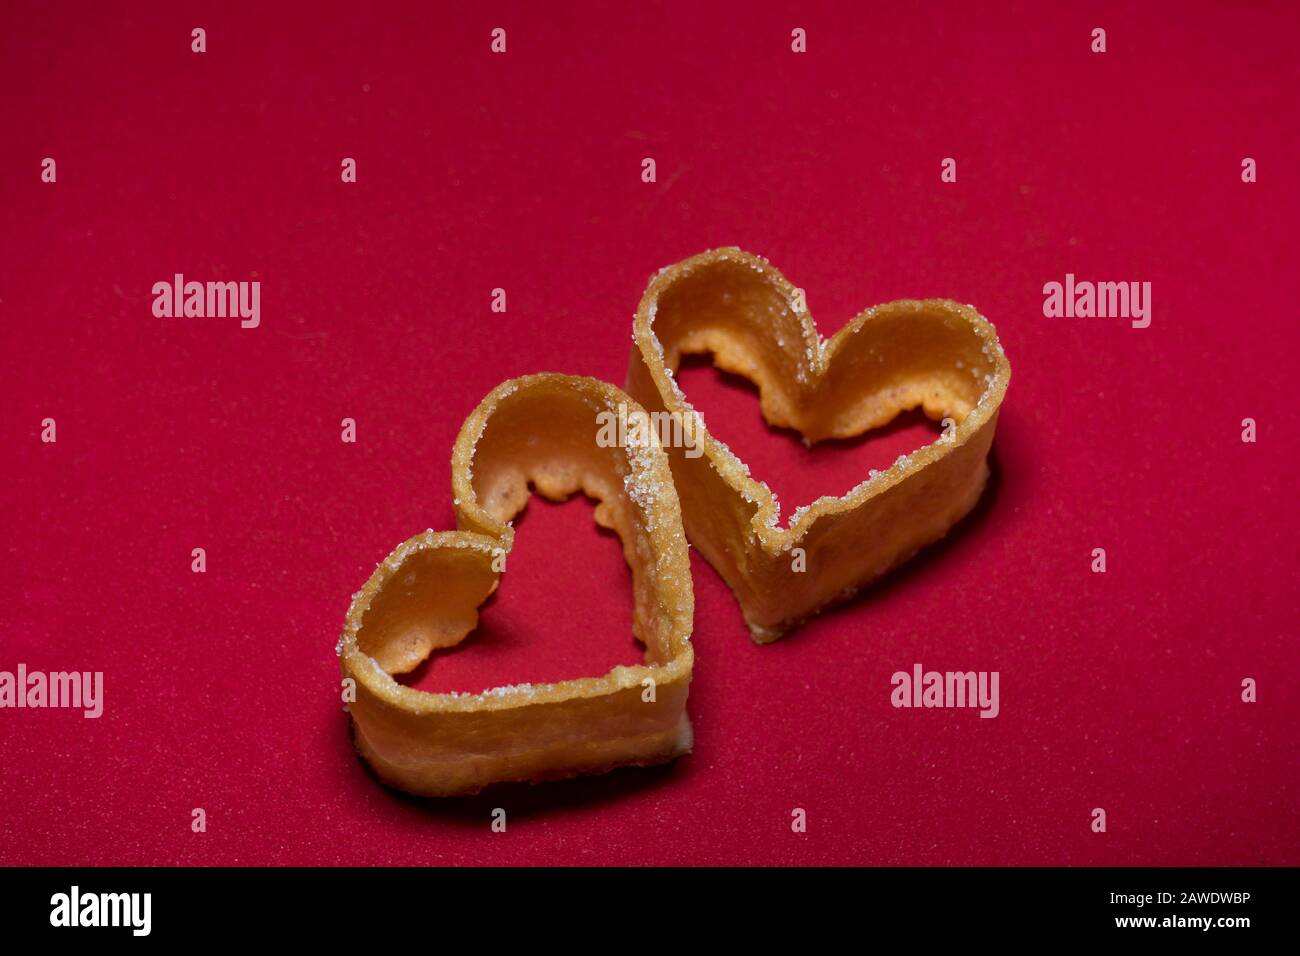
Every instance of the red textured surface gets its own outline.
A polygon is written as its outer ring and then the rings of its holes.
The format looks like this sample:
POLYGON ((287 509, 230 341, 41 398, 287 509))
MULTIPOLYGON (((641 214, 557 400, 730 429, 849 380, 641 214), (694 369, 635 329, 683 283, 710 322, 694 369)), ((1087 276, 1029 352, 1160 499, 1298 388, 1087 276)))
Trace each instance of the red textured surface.
MULTIPOLYGON (((1018 6, 999 12, 956 4, 758 10, 741 5, 381 10, 376 6, 8 3, 0 17, 0 311, 5 335, 0 669, 104 670, 106 711, 98 721, 64 711, 0 710, 0 864, 541 863, 1300 864, 1295 456, 1297 108, 1295 5, 1018 6), (805 290, 824 335, 873 302, 944 295, 974 304, 997 324, 1014 372, 996 443, 997 480, 969 526, 858 602, 767 648, 751 644, 729 592, 696 554, 695 753, 673 765, 438 804, 405 799, 378 786, 351 751, 333 647, 349 597, 394 544, 427 527, 451 528, 448 453, 462 418, 507 376, 552 369, 624 381, 633 310, 653 270, 724 243, 763 253, 805 290), (916 662, 939 670, 999 670, 1002 714, 891 708, 889 675, 916 662), (179 271, 198 279, 262 281, 262 324, 152 317, 150 286, 179 271), (1153 282, 1153 324, 1042 317, 1042 285, 1070 271, 1082 278, 1153 282), (508 28, 508 54, 487 52, 492 27, 508 28), (341 157, 358 159, 359 182, 340 183, 341 157), (1109 53, 1089 52, 1092 27, 1107 28, 1109 53), (792 27, 808 30, 808 54, 789 52, 792 27), (1242 157, 1258 159, 1259 183, 1240 182, 1242 157), (1090 573, 1092 548, 1108 549, 1109 573, 1090 573), (1258 444, 1239 441, 1244 416, 1259 420, 1258 444), (208 53, 189 52, 192 27, 208 30, 208 53), (338 440, 344 416, 359 421, 355 446, 338 440), (944 156, 958 159, 958 183, 939 182, 944 156), (208 573, 190 573, 191 548, 207 549, 208 573), (43 157, 57 158, 58 183, 39 182, 43 157), (640 182, 642 157, 657 158, 658 183, 640 182), (1259 703, 1240 702, 1242 678, 1258 680, 1259 703), (1091 808, 1107 809, 1109 832, 1090 832, 1091 808), (510 812, 505 835, 488 829, 495 806, 510 812), (807 809, 808 833, 791 833, 791 808, 807 809), (38 440, 44 417, 57 419, 57 445, 38 440), (508 289, 508 313, 488 311, 496 286, 508 289), (190 832, 193 807, 207 810, 208 832, 190 832)), ((585 504, 534 504, 521 523, 520 550, 479 639, 436 661, 422 679, 470 688, 633 660, 626 571, 585 504)), ((698 368, 685 381, 710 423, 793 505, 844 487, 923 428, 813 456, 762 428, 752 396, 698 368)))

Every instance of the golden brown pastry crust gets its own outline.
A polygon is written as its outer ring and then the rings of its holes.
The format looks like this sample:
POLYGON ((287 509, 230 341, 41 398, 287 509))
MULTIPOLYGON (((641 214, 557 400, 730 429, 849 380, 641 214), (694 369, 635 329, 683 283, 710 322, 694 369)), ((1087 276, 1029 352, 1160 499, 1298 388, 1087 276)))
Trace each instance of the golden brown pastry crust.
POLYGON ((413 793, 438 796, 472 793, 493 782, 529 781, 599 772, 621 765, 665 762, 691 749, 692 737, 685 706, 692 670, 693 591, 679 507, 665 455, 659 447, 601 447, 596 443, 599 413, 637 405, 616 387, 588 378, 543 374, 511 380, 496 388, 464 422, 452 454, 452 482, 459 532, 427 532, 405 541, 378 568, 353 599, 338 648, 343 676, 355 680, 356 699, 350 706, 357 749, 386 783, 413 793), (514 533, 508 522, 527 504, 530 482, 544 496, 558 501, 579 490, 596 499, 595 520, 619 533, 634 585, 634 633, 645 646, 645 665, 613 668, 607 675, 544 684, 503 687, 476 694, 434 694, 401 685, 390 676, 411 671, 435 648, 457 644, 476 627, 479 606, 499 585, 492 559, 511 550, 514 533))
POLYGON ((717 367, 745 376, 759 386, 762 414, 770 425, 796 429, 809 441, 850 437, 884 425, 901 412, 919 407, 932 419, 956 421, 943 438, 903 457, 840 497, 827 496, 795 511, 784 528, 774 494, 723 444, 710 436, 701 420, 696 429, 704 453, 672 446, 669 456, 689 538, 734 591, 755 642, 771 642, 820 609, 845 598, 940 537, 976 504, 988 477, 987 457, 1011 371, 993 326, 971 307, 943 299, 896 301, 868 309, 823 343, 796 289, 764 259, 730 247, 706 252, 664 269, 651 280, 636 313, 627 391, 652 413, 666 412, 686 419, 697 415, 672 377, 682 354, 712 352, 717 367), (794 548, 805 552, 806 571, 795 571, 794 548))

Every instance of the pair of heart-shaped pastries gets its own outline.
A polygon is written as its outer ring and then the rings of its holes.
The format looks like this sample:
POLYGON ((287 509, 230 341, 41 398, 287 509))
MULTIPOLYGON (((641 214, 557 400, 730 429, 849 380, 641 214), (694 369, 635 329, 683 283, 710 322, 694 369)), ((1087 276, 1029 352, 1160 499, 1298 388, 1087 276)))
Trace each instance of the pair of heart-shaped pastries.
POLYGON ((948 300, 898 301, 867 310, 827 342, 820 341, 799 291, 765 261, 733 248, 704 253, 663 270, 651 282, 637 311, 627 393, 594 379, 547 374, 512 380, 496 388, 465 421, 452 454, 452 480, 459 531, 419 535, 398 546, 354 597, 338 648, 344 677, 356 681, 351 711, 357 748, 385 782, 417 794, 470 794, 493 782, 538 780, 671 760, 692 747, 686 700, 691 674, 693 601, 686 536, 734 590, 755 641, 769 642, 823 607, 843 599, 947 532, 976 503, 988 477, 987 456, 1011 371, 992 326, 972 308, 948 300), (531 487, 552 500, 581 491, 596 499, 595 520, 619 533, 634 582, 634 634, 646 646, 645 665, 615 668, 602 677, 498 688, 478 694, 431 694, 400 685, 390 676, 414 670, 433 649, 457 644, 476 627, 478 607, 498 586, 495 558, 510 551, 514 533, 508 522, 526 505, 531 487), (775 497, 726 446, 713 438, 672 377, 682 354, 711 351, 718 366, 755 382, 767 423, 797 429, 809 441, 858 435, 918 406, 933 420, 948 420, 943 436, 839 497, 824 497, 796 511, 783 529, 775 497), (634 423, 611 432, 610 421, 634 423))

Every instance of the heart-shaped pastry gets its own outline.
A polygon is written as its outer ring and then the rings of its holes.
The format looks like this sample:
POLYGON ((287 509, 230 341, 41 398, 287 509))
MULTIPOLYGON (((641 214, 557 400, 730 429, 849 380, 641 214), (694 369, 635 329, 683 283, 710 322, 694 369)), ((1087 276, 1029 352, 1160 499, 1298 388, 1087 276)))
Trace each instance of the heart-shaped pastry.
POLYGON ((971 307, 945 299, 901 300, 867 309, 826 342, 819 338, 801 292, 764 259, 730 247, 706 252, 664 269, 650 281, 636 314, 627 390, 660 423, 658 433, 684 439, 666 442, 688 537, 734 591, 755 642, 771 642, 820 609, 845 598, 945 534, 978 500, 989 474, 987 458, 1011 372, 993 326, 971 307), (947 420, 941 438, 871 475, 843 496, 824 496, 794 511, 783 528, 777 499, 722 442, 714 439, 673 378, 682 354, 712 353, 715 366, 748 378, 759 387, 762 414, 769 425, 796 429, 809 442, 854 436, 885 425, 903 411, 920 408, 933 420, 947 420))
POLYGON ((618 388, 590 378, 543 374, 507 381, 490 393, 462 426, 452 454, 452 483, 459 531, 417 534, 391 553, 352 600, 338 648, 343 677, 355 681, 355 700, 349 703, 357 749, 384 782, 415 794, 434 795, 470 794, 495 781, 529 781, 601 772, 620 765, 662 763, 690 750, 693 738, 685 707, 693 664, 693 597, 687 547, 667 459, 656 441, 612 443, 599 441, 602 419, 641 410, 618 388), (619 534, 634 583, 634 634, 645 646, 645 664, 614 668, 605 675, 544 684, 497 687, 478 694, 430 693, 401 685, 391 675, 412 671, 435 649, 457 644, 476 628, 479 606, 496 588, 515 536, 509 521, 526 506, 531 486, 550 500, 563 500, 578 490, 597 500, 595 520, 619 534))

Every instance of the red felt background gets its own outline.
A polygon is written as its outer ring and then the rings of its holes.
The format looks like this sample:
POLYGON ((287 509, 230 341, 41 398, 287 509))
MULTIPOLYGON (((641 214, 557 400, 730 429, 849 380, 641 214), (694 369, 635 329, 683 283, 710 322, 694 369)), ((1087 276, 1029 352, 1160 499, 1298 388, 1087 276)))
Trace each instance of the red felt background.
MULTIPOLYGON (((1297 146, 1297 13, 1294 4, 797 4, 383 5, 19 2, 0 12, 0 317, 4 332, 0 669, 103 670, 107 709, 99 721, 64 711, 0 710, 0 864, 467 863, 1300 864, 1295 437, 1297 146), (674 765, 435 803, 402 798, 378 785, 351 751, 333 648, 350 595, 394 544, 427 527, 452 528, 448 453, 462 418, 503 378, 548 369, 624 381, 634 306, 654 269, 727 243, 765 255, 803 288, 824 335, 873 302, 941 295, 972 303, 996 323, 1014 371, 995 446, 997 477, 978 513, 955 535, 857 602, 766 648, 751 644, 728 590, 696 554, 695 753, 674 765), (1001 716, 890 707, 890 674, 912 666, 1001 672, 1001 716), (262 326, 152 316, 150 286, 179 272, 191 278, 262 281, 262 326), (1042 285, 1069 272, 1086 279, 1151 281, 1153 323, 1043 317, 1042 285), (508 53, 488 52, 494 26, 508 29, 508 53), (343 156, 358 159, 358 183, 339 182, 343 156), (1107 548, 1109 572, 1090 573, 1092 548, 1107 548), (341 418, 358 420, 357 444, 340 442, 341 418), (492 288, 508 290, 508 313, 489 311, 492 288), (207 29, 208 53, 189 52, 194 26, 207 29), (957 159, 958 183, 940 183, 940 161, 957 159), (808 54, 789 51, 794 26, 808 32, 808 54), (40 442, 42 418, 57 419, 58 443, 40 442), (1090 832, 1092 808, 1107 809, 1108 833, 1090 832), (193 547, 207 549, 207 574, 190 572, 193 547), (1089 52, 1095 26, 1108 30, 1108 52, 1089 52), (1239 440, 1246 416, 1260 423, 1256 445, 1239 440), (1244 677, 1258 680, 1258 703, 1239 700, 1244 677), (57 184, 39 181, 45 156, 57 159, 57 184), (793 807, 807 810, 807 834, 790 832, 793 807), (1258 160, 1259 182, 1240 181, 1245 156, 1258 160), (506 834, 488 828, 496 806, 510 814, 506 834), (657 159, 658 182, 640 182, 645 156, 657 159), (207 833, 190 832, 194 807, 206 809, 207 833)), ((421 680, 459 689, 583 674, 633 660, 627 574, 614 542, 594 530, 588 504, 532 505, 520 524, 519 551, 477 638, 433 663, 421 680)), ((787 508, 848 485, 930 433, 914 424, 836 455, 766 432, 748 390, 697 366, 684 382, 713 427, 779 491, 787 508)))

